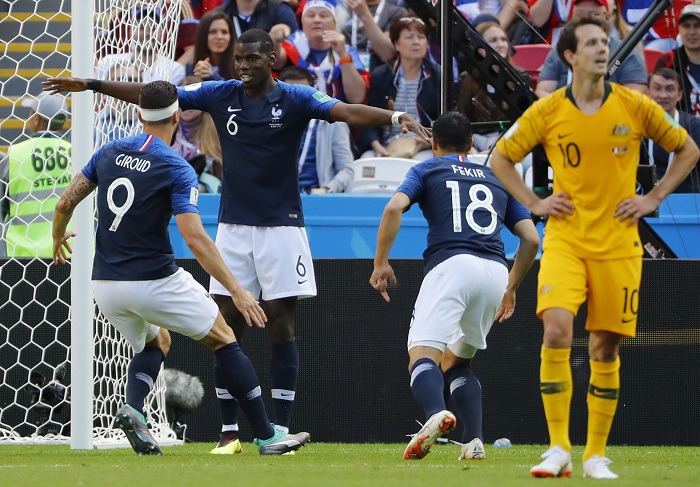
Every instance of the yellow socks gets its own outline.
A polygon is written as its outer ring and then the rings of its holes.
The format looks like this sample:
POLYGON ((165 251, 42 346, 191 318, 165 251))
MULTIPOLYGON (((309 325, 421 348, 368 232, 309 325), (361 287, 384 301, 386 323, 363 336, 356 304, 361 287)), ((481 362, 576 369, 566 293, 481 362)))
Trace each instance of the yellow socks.
POLYGON ((569 435, 570 406, 572 394, 572 376, 570 362, 570 349, 551 349, 543 346, 541 351, 540 387, 550 438, 550 446, 558 445, 567 451, 571 451, 571 446, 569 435))
POLYGON ((583 457, 583 462, 594 455, 604 456, 607 440, 616 410, 619 395, 620 379, 619 373, 620 361, 619 356, 614 362, 602 362, 590 361, 591 374, 587 397, 588 413, 588 423, 587 442, 583 457))

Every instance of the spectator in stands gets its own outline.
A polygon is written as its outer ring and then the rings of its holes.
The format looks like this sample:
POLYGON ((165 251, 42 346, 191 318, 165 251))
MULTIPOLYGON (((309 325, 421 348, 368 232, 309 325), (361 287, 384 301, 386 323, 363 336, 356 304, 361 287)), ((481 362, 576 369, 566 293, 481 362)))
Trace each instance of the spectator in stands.
MULTIPOLYGON (((222 164, 222 151, 218 135, 212 118, 208 113, 197 110, 190 110, 184 111, 180 110, 180 120, 172 148, 193 166, 198 175, 201 193, 221 193, 222 164)), ((185 80, 185 84, 190 84, 201 82, 201 78, 189 75, 185 80)))
POLYGON ((522 23, 523 30, 532 30, 527 22, 527 18, 529 9, 527 0, 454 0, 454 3, 458 10, 474 25, 477 20, 481 16, 490 16, 507 32, 510 41, 517 35, 515 30, 519 30, 518 25, 522 23))
MULTIPOLYGON (((489 87, 485 88, 478 84, 466 71, 462 79, 462 84, 457 103, 457 111, 465 114, 471 123, 507 120, 507 117, 503 111, 492 99, 489 93, 489 87)), ((499 25, 493 22, 483 22, 476 27, 477 31, 496 52, 518 70, 526 83, 530 86, 531 82, 529 74, 513 64, 510 46, 505 30, 499 25)), ((488 151, 498 138, 500 132, 490 130, 477 133, 478 129, 474 129, 473 142, 475 151, 488 151)))
POLYGON ((680 109, 700 118, 700 5, 691 4, 682 9, 679 19, 679 29, 682 46, 668 52, 658 60, 654 70, 663 67, 668 67, 677 72, 681 77, 684 96, 680 102, 680 109))
MULTIPOLYGON (((309 124, 302 138, 298 167, 299 171, 299 184, 301 192, 314 194, 337 193, 343 192, 354 176, 353 164, 354 160, 351 147, 349 126, 343 122, 330 123, 326 121, 313 119, 309 124)), ((306 69, 296 66, 291 66, 282 70, 279 76, 279 80, 292 84, 303 84, 312 87, 313 79, 311 75, 306 69)))
POLYGON ((569 20, 571 12, 571 2, 559 2, 555 0, 528 0, 529 12, 529 17, 533 26, 542 37, 542 41, 553 46, 558 41, 559 33, 564 24, 569 20))
POLYGON ((234 25, 235 37, 238 38, 244 31, 254 28, 265 30, 269 33, 274 42, 280 43, 299 28, 293 9, 283 0, 230 0, 219 8, 230 16, 234 25))
POLYGON ((343 34, 335 30, 336 26, 334 5, 326 0, 309 0, 305 5, 302 16, 302 30, 295 32, 279 46, 279 54, 273 69, 280 70, 287 66, 299 66, 308 70, 313 75, 315 89, 348 103, 363 103, 366 99, 369 75, 354 48, 347 45, 343 34))
MULTIPOLYGON (((52 258, 51 228, 54 209, 64 188, 71 182, 71 144, 59 134, 69 116, 64 96, 42 93, 37 98, 25 100, 22 104, 30 108, 26 126, 32 134, 30 138, 10 146, 8 153, 0 162, 0 221, 6 230, 5 239, 7 246, 6 252, 9 257, 52 258)), ((1 254, 6 250, 2 244, 1 254)))
POLYGON ((161 18, 160 14, 154 9, 138 9, 134 14, 134 22, 131 35, 132 39, 132 50, 126 53, 112 54, 103 57, 98 63, 96 73, 97 79, 108 79, 110 69, 116 65, 134 65, 138 67, 140 75, 139 80, 143 82, 147 82, 169 78, 169 81, 176 85, 181 83, 185 76, 185 71, 183 66, 175 61, 157 53, 160 42, 160 36, 164 31, 159 25, 161 18))
MULTIPOLYGON (((610 25, 611 36, 614 36, 621 41, 631 32, 632 26, 626 22, 621 12, 620 6, 621 0, 607 0, 610 13, 610 17, 609 21, 610 25)), ((635 47, 639 55, 644 59, 644 44, 640 42, 635 47)))
POLYGON ((342 26, 341 31, 345 35, 347 44, 357 49, 359 56, 368 72, 393 59, 395 55, 395 49, 388 34, 389 26, 392 19, 397 16, 403 16, 408 12, 405 8, 398 5, 389 0, 344 0, 336 8, 337 23, 342 26))
POLYGON ((199 19, 206 13, 226 3, 226 0, 190 0, 189 3, 194 14, 195 18, 199 19))
MULTIPOLYGON (((175 2, 178 8, 181 4, 180 17, 180 21, 178 29, 174 59, 184 66, 193 59, 194 53, 194 46, 197 28, 199 21, 195 18, 189 2, 175 2)), ((173 3, 171 1, 166 4, 169 6, 173 3)))
POLYGON ((236 74, 233 64, 233 52, 235 41, 233 24, 229 15, 218 10, 205 13, 200 20, 196 35, 194 57, 193 61, 187 64, 186 69, 187 76, 196 76, 204 80, 226 80, 235 78, 236 74))
MULTIPOLYGON (((370 86, 369 105, 381 108, 403 111, 410 114, 424 126, 429 127, 438 114, 439 108, 438 96, 440 83, 440 71, 437 65, 426 59, 428 39, 425 23, 413 14, 393 19, 390 28, 390 37, 398 54, 393 66, 383 65, 372 72, 370 86)), ((358 144, 360 151, 364 153, 362 157, 387 156, 425 159, 433 156, 429 146, 419 139, 402 133, 400 129, 393 127, 368 127, 360 129, 358 144)))
MULTIPOLYGON (((556 90, 571 83, 572 76, 571 71, 558 56, 555 48, 548 55, 541 70, 535 92, 540 97, 544 97, 556 90)), ((640 54, 633 50, 622 62, 618 69, 614 72, 609 81, 624 85, 629 88, 646 93, 647 71, 644 59, 640 54)), ((610 15, 607 0, 575 0, 572 12, 572 17, 593 16, 609 21, 610 15)), ((620 39, 612 34, 609 38, 609 45, 610 53, 614 52, 620 43, 620 39)))
MULTIPOLYGON (((681 87, 681 78, 676 72, 668 68, 660 68, 652 73, 649 78, 649 96, 655 101, 686 130, 695 143, 700 145, 700 119, 677 109, 677 104, 683 97, 683 91, 681 87)), ((659 178, 663 177, 673 161, 674 153, 669 153, 651 140, 645 140, 642 153, 648 155, 648 163, 655 166, 659 178)), ((695 193, 700 192, 700 170, 696 164, 690 173, 675 189, 674 193, 695 193)))
MULTIPOLYGON (((678 35, 678 19, 681 8, 674 6, 674 10, 668 9, 657 20, 649 30, 643 40, 646 47, 649 48, 667 51, 676 47, 676 38, 678 35)), ((645 17, 648 9, 654 2, 654 0, 618 0, 618 5, 622 18, 627 23, 632 26, 645 17)), ((674 1, 673 3, 677 4, 681 2, 674 1)))

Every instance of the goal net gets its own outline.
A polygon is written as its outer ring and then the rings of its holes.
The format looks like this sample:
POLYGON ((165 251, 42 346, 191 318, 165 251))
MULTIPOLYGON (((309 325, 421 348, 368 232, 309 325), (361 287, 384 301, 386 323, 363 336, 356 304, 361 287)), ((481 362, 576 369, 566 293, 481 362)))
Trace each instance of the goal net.
MULTIPOLYGON (((71 0, 20 0, 13 2, 0 2, 0 45, 6 54, 0 58, 0 122, 0 156, 19 154, 4 161, 7 168, 15 159, 13 170, 6 170, 5 184, 0 183, 0 197, 4 197, 0 247, 0 442, 69 443, 71 427, 71 370, 81 365, 71 363, 71 266, 54 266, 46 253, 51 244, 50 222, 56 201, 63 189, 60 179, 70 176, 71 119, 52 133, 67 143, 55 151, 33 145, 26 160, 20 161, 22 143, 37 140, 29 115, 31 102, 41 93, 41 82, 50 76, 71 75, 71 0), (7 233, 27 228, 24 244, 20 246, 7 233), (30 227, 41 228, 41 222, 46 225, 41 232, 31 234, 30 227)), ((173 61, 182 1, 94 0, 94 69, 96 78, 130 81, 180 80, 185 70, 173 61)), ((114 415, 125 400, 127 368, 132 352, 126 341, 113 329, 95 306, 93 324, 94 342, 93 365, 93 445, 97 447, 129 446, 123 433, 114 427, 114 415)), ((140 130, 134 105, 97 95, 94 101, 94 138, 90 143, 95 149, 108 141, 136 133, 140 130)), ((153 435, 162 445, 182 444, 169 426, 165 411, 165 384, 161 374, 146 402, 145 409, 153 435)), ((73 8, 85 7, 85 3, 73 0, 73 8)), ((83 288, 89 293, 89 279, 83 288)), ((87 142, 72 139, 73 144, 87 142)))

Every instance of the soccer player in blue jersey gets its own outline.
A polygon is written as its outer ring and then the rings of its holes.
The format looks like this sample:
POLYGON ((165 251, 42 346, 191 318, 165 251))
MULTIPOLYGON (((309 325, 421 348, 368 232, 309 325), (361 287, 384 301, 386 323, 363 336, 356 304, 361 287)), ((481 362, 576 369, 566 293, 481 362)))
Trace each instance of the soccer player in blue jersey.
POLYGON ((424 410, 426 422, 405 448, 404 459, 422 459, 437 438, 453 429, 457 421, 452 412, 446 410, 443 392, 445 381, 449 385, 457 416, 463 427, 461 459, 483 459, 481 385, 471 369, 471 361, 477 350, 486 348, 486 337, 494 320, 502 322, 511 316, 515 306, 516 290, 532 264, 539 248, 539 236, 527 210, 510 195, 489 168, 469 161, 467 155, 472 143, 471 126, 466 117, 458 112, 449 112, 438 117, 432 126, 434 158, 415 165, 408 172, 404 181, 385 207, 378 232, 376 253, 370 283, 388 302, 387 285, 397 281, 389 261, 389 253, 401 225, 402 215, 413 203, 418 203, 428 223, 427 248, 424 253, 426 275, 417 298, 408 336, 410 384, 414 396, 424 410), (521 240, 513 266, 509 274, 500 232, 504 225, 521 240))
MULTIPOLYGON (((284 428, 289 428, 298 374, 299 355, 295 338, 296 299, 316 295, 314 270, 305 228, 298 185, 298 151, 304 131, 309 121, 314 118, 330 121, 343 121, 353 126, 401 125, 404 132, 412 131, 427 141, 431 133, 408 114, 357 104, 346 104, 310 87, 275 81, 270 72, 276 58, 271 37, 260 29, 250 29, 237 38, 234 53, 234 65, 241 80, 211 81, 177 88, 182 109, 195 109, 208 112, 213 118, 222 147, 223 165, 222 192, 216 243, 226 264, 248 290, 256 297, 262 293, 269 319, 266 328, 272 344, 271 364, 272 406, 274 423, 284 428)), ((73 78, 51 78, 43 83, 47 92, 94 90, 136 104, 141 84, 73 78)), ((212 453, 232 453, 240 451, 236 404, 217 371, 215 375, 217 394, 221 404, 223 428, 220 442, 212 453)), ((246 328, 244 318, 228 297, 229 291, 216 279, 211 280, 210 291, 226 320, 240 340, 246 328)))
POLYGON ((177 89, 169 82, 157 81, 145 85, 141 91, 139 120, 144 124, 143 134, 110 142, 98 150, 61 196, 55 210, 52 232, 54 263, 66 263, 66 251, 72 252, 68 240, 76 234, 66 228, 76 206, 95 189, 99 189, 97 199, 98 219, 95 256, 92 277, 94 297, 101 311, 130 344, 136 354, 129 365, 126 404, 117 412, 116 423, 125 433, 134 450, 140 454, 163 454, 148 430, 142 408, 144 399, 155 381, 170 344, 169 329, 199 341, 214 351, 216 366, 228 390, 237 400, 247 417, 256 436, 255 442, 261 454, 277 455, 296 450, 309 440, 309 433, 290 435, 270 423, 263 402, 258 380, 251 363, 241 350, 231 329, 227 325, 212 298, 191 275, 176 265, 169 239, 168 224, 174 213, 179 230, 198 261, 229 293, 232 304, 241 314, 247 325, 265 326, 266 316, 255 297, 243 288, 226 266, 213 242, 204 230, 197 207, 198 179, 193 167, 169 147, 176 132, 179 118, 177 89))

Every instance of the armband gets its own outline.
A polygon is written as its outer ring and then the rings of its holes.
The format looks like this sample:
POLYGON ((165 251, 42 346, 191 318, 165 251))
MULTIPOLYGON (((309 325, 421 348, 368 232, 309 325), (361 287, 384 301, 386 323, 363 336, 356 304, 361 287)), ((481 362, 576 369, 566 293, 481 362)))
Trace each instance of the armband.
POLYGON ((91 90, 94 92, 99 92, 99 91, 101 87, 102 81, 97 79, 89 79, 87 83, 87 89, 91 90))
POLYGON ((349 55, 340 59, 339 58, 338 64, 341 65, 343 64, 352 63, 353 61, 352 57, 349 55))

